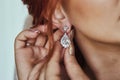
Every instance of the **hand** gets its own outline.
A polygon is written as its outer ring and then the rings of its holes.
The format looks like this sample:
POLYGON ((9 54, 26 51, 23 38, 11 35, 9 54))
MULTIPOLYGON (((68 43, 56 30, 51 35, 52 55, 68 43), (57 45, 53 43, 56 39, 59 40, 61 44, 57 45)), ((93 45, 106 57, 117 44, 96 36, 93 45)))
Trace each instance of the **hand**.
MULTIPOLYGON (((55 58, 53 55, 49 62, 49 68, 48 66, 47 68, 47 74, 48 75, 44 76, 46 73, 45 74, 46 69, 46 65, 45 65, 47 60, 46 58, 48 57, 45 57, 49 55, 48 54, 49 47, 48 47, 49 45, 47 40, 46 42, 46 37, 40 33, 45 31, 45 26, 39 26, 39 27, 23 31, 16 37, 15 44, 15 58, 17 71, 18 75, 18 79, 21 80, 34 80, 38 79, 41 80, 45 80, 45 77, 48 76, 49 76, 50 70, 51 66, 55 66, 54 65, 50 65, 50 63, 53 63, 55 59, 55 58)), ((54 41, 55 41, 59 40, 62 35, 62 32, 59 30, 54 33, 54 41)), ((56 46, 58 46, 58 44, 56 43, 54 48, 55 48, 53 52, 53 54, 57 52, 60 52, 56 50, 60 49, 61 48, 56 46)), ((57 70, 59 70, 58 68, 57 70)))
POLYGON ((21 80, 36 80, 38 78, 40 70, 46 62, 46 59, 45 59, 48 54, 48 49, 47 47, 48 45, 46 41, 46 36, 43 36, 41 33, 45 31, 45 26, 39 26, 39 27, 23 31, 16 37, 15 44, 15 58, 17 71, 18 75, 18 79, 21 80))
MULTIPOLYGON (((45 61, 47 61, 46 57, 48 54, 48 45, 45 36, 44 37, 41 33, 43 29, 42 29, 43 27, 39 28, 37 28, 30 30, 26 30, 20 33, 17 37, 15 43, 15 51, 16 63, 18 75, 19 80, 38 80, 36 79, 43 80, 61 80, 61 64, 60 66, 61 58, 61 53, 64 50, 58 41, 61 37, 64 34, 59 31, 59 30, 54 33, 54 39, 55 43, 54 47, 53 54, 48 62, 45 61), (26 42, 30 43, 32 45, 26 45, 26 42)), ((64 61, 65 67, 67 71, 68 75, 69 76, 71 80, 88 80, 87 76, 84 73, 78 64, 74 56, 68 55, 72 52, 73 54, 73 46, 71 47, 65 51, 64 57, 64 61)))
POLYGON ((69 48, 66 49, 64 56, 64 60, 65 68, 69 77, 70 77, 70 80, 90 80, 86 74, 84 72, 78 63, 75 57, 74 48, 73 44, 71 44, 69 48))
MULTIPOLYGON (((89 80, 88 76, 86 75, 78 63, 76 59, 74 53, 75 55, 74 50, 74 48, 73 43, 71 43, 70 47, 66 49, 65 49, 61 46, 59 42, 57 42, 54 49, 53 53, 53 57, 52 55, 51 59, 48 64, 46 70, 46 80, 85 80, 89 80), (65 66, 64 66, 66 70, 67 73, 65 73, 69 76, 66 76, 62 79, 62 74, 64 73, 61 73, 61 66, 60 61, 61 63, 61 59, 60 57, 62 52, 64 52, 64 56, 62 57, 64 57, 64 61, 63 61, 65 66)), ((71 40, 72 41, 73 36, 73 32, 72 30, 69 34, 69 36, 71 40)), ((45 80, 44 78, 43 80, 45 80)))
POLYGON ((55 44, 54 45, 51 57, 50 58, 46 65, 45 64, 43 69, 42 67, 39 77, 39 80, 61 80, 61 64, 60 63, 62 58, 62 54, 63 48, 60 43, 59 41, 63 34, 60 30, 57 30, 54 34, 54 36, 53 34, 55 44))

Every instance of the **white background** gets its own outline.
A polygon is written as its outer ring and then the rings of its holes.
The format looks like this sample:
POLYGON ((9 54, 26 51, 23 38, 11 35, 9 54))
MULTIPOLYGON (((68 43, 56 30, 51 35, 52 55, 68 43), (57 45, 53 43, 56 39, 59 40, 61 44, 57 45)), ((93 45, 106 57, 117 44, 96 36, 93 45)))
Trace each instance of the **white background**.
POLYGON ((14 40, 16 36, 22 29, 23 28, 25 19, 28 14, 27 15, 27 11, 26 6, 24 6, 21 0, 0 0, 0 80, 14 80, 14 71, 15 67, 14 64, 15 66, 14 59, 14 40))

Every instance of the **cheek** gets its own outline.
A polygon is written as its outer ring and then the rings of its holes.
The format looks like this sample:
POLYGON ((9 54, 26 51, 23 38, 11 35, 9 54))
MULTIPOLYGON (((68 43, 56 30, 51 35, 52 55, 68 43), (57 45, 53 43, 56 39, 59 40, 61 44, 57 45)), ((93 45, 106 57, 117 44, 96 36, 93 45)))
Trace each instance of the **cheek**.
POLYGON ((104 41, 109 39, 110 40, 111 37, 112 40, 111 33, 113 32, 119 28, 120 30, 119 26, 118 28, 114 28, 118 26, 116 23, 118 20, 118 18, 120 14, 120 6, 118 6, 117 1, 120 1, 118 0, 73 0, 75 1, 71 0, 70 1, 69 5, 69 9, 67 9, 67 13, 70 21, 75 27, 76 29, 80 31, 87 36, 94 39, 98 40, 102 40, 104 41), (108 37, 110 36, 110 38, 108 37))

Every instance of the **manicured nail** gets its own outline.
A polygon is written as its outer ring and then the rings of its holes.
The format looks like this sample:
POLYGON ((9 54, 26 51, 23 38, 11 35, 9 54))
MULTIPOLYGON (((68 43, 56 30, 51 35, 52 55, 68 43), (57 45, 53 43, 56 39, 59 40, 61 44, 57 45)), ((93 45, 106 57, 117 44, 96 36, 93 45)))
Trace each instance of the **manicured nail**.
POLYGON ((68 49, 70 55, 74 55, 74 52, 72 44, 71 43, 68 49))
POLYGON ((39 34, 41 32, 37 29, 30 29, 30 31, 34 32, 39 34))

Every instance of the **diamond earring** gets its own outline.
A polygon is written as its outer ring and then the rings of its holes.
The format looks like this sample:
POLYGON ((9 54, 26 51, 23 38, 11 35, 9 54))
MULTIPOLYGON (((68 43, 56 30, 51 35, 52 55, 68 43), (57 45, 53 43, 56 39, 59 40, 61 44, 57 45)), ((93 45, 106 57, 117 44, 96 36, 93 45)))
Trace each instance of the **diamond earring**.
POLYGON ((61 44, 64 48, 68 48, 69 47, 71 42, 67 34, 68 33, 66 33, 69 28, 70 27, 64 26, 63 30, 64 30, 65 33, 64 34, 62 37, 60 42, 61 44))

